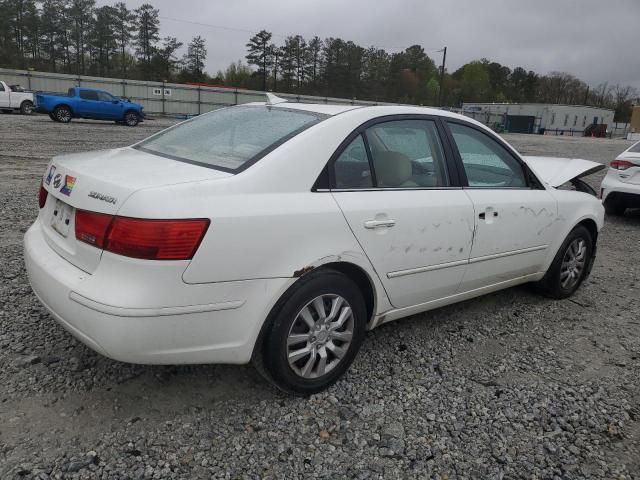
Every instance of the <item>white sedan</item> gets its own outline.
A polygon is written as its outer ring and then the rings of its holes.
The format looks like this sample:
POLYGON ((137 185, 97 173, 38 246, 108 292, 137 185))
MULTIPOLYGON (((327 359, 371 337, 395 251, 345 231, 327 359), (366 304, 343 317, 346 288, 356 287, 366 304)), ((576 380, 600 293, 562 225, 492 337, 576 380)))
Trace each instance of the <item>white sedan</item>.
POLYGON ((154 364, 254 362, 268 379, 285 391, 306 394, 323 390, 347 371, 368 330, 387 322, 519 284, 534 282, 551 298, 570 297, 590 272, 604 215, 603 206, 579 178, 603 166, 590 161, 523 157, 496 134, 469 118, 434 109, 399 106, 358 107, 283 103, 271 95, 268 102, 225 108, 179 124, 130 147, 55 157, 41 179, 39 217, 25 235, 25 260, 31 284, 38 298, 64 328, 97 352, 124 362, 154 364), (557 188, 571 182, 574 189, 557 188))
POLYGON ((619 155, 615 160, 611 162, 609 170, 602 183, 601 188, 601 197, 607 213, 614 215, 623 215, 627 208, 640 208, 640 142, 638 142, 619 155))

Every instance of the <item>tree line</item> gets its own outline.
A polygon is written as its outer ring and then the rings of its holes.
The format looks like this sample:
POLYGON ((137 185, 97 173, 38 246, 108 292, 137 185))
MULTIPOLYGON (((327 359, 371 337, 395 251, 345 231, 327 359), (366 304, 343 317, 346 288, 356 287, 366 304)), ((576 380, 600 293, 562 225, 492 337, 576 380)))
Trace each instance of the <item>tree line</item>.
POLYGON ((604 83, 593 88, 569 73, 557 72, 542 75, 521 67, 511 68, 486 59, 471 61, 452 72, 442 71, 420 45, 413 45, 400 52, 390 53, 375 47, 365 48, 353 42, 335 38, 321 39, 317 36, 307 40, 300 35, 286 37, 281 45, 276 45, 270 32, 262 30, 250 38, 247 44, 246 60, 251 69, 238 62, 217 75, 220 79, 236 86, 293 93, 365 99, 369 100, 426 105, 461 106, 463 102, 495 102, 581 104, 615 109, 616 121, 628 122, 633 104, 638 99, 639 92, 631 86, 604 83))
POLYGON ((207 51, 204 39, 199 36, 194 37, 187 46, 186 53, 179 58, 178 52, 183 46, 182 42, 171 36, 160 38, 159 10, 147 3, 132 11, 122 2, 96 8, 95 0, 0 0, 0 66, 84 75, 109 76, 137 79, 185 81, 206 81, 204 68, 207 51))
MULTIPOLYGON (((364 47, 352 41, 332 37, 326 38, 291 35, 276 43, 271 32, 263 30, 250 37, 246 45, 246 64, 238 60, 212 77, 205 71, 206 45, 202 36, 195 36, 186 47, 186 53, 179 55, 184 45, 177 37, 160 37, 159 10, 147 3, 132 11, 122 2, 96 8, 95 0, 0 0, 0 66, 77 74, 176 82, 197 81, 251 89, 410 104, 459 107, 464 102, 516 102, 582 104, 616 109, 616 121, 629 121, 632 103, 638 96, 638 91, 630 86, 602 84, 592 87, 569 73, 557 72, 542 75, 522 67, 513 68, 485 59, 472 61, 455 70, 443 72, 421 45, 413 45, 401 51, 391 53, 380 47, 364 47)), ((432 52, 439 64, 441 53, 432 52)))

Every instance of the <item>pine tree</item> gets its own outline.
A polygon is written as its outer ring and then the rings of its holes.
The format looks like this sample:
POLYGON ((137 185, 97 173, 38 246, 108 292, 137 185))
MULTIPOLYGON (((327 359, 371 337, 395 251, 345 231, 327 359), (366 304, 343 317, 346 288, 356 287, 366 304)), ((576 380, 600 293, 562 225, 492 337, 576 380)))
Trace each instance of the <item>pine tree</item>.
POLYGON ((273 62, 273 52, 269 43, 272 37, 272 33, 262 30, 252 37, 246 45, 248 52, 245 58, 249 64, 257 66, 262 77, 262 87, 263 91, 267 91, 267 82, 268 70, 271 66, 273 62))
POLYGON ((203 77, 204 65, 207 53, 205 41, 200 35, 192 39, 188 46, 187 52, 183 60, 186 72, 195 80, 202 80, 203 77))

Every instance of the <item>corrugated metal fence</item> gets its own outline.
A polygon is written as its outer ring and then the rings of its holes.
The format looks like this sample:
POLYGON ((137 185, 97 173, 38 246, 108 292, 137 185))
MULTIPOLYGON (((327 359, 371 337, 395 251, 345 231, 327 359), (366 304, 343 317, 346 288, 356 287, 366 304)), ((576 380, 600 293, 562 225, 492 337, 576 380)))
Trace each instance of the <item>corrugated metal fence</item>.
MULTIPOLYGON (((196 115, 227 106, 265 100, 264 92, 230 88, 219 88, 160 82, 131 80, 40 72, 0 68, 0 79, 11 85, 18 84, 29 90, 51 92, 65 92, 70 88, 78 86, 105 90, 116 96, 128 98, 143 105, 147 113, 173 115, 196 115)), ((351 105, 392 105, 387 103, 313 96, 276 93, 281 97, 293 102, 319 103, 351 105)))

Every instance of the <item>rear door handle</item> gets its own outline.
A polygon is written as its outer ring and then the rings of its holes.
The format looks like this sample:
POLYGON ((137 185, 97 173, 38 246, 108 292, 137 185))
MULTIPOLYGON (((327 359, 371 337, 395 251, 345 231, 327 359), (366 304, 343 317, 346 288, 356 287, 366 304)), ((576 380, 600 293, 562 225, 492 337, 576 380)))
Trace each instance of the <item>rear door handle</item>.
POLYGON ((390 228, 395 226, 396 222, 395 220, 389 219, 387 220, 369 220, 364 222, 364 224, 365 228, 370 229, 374 229, 379 227, 383 227, 390 228))

